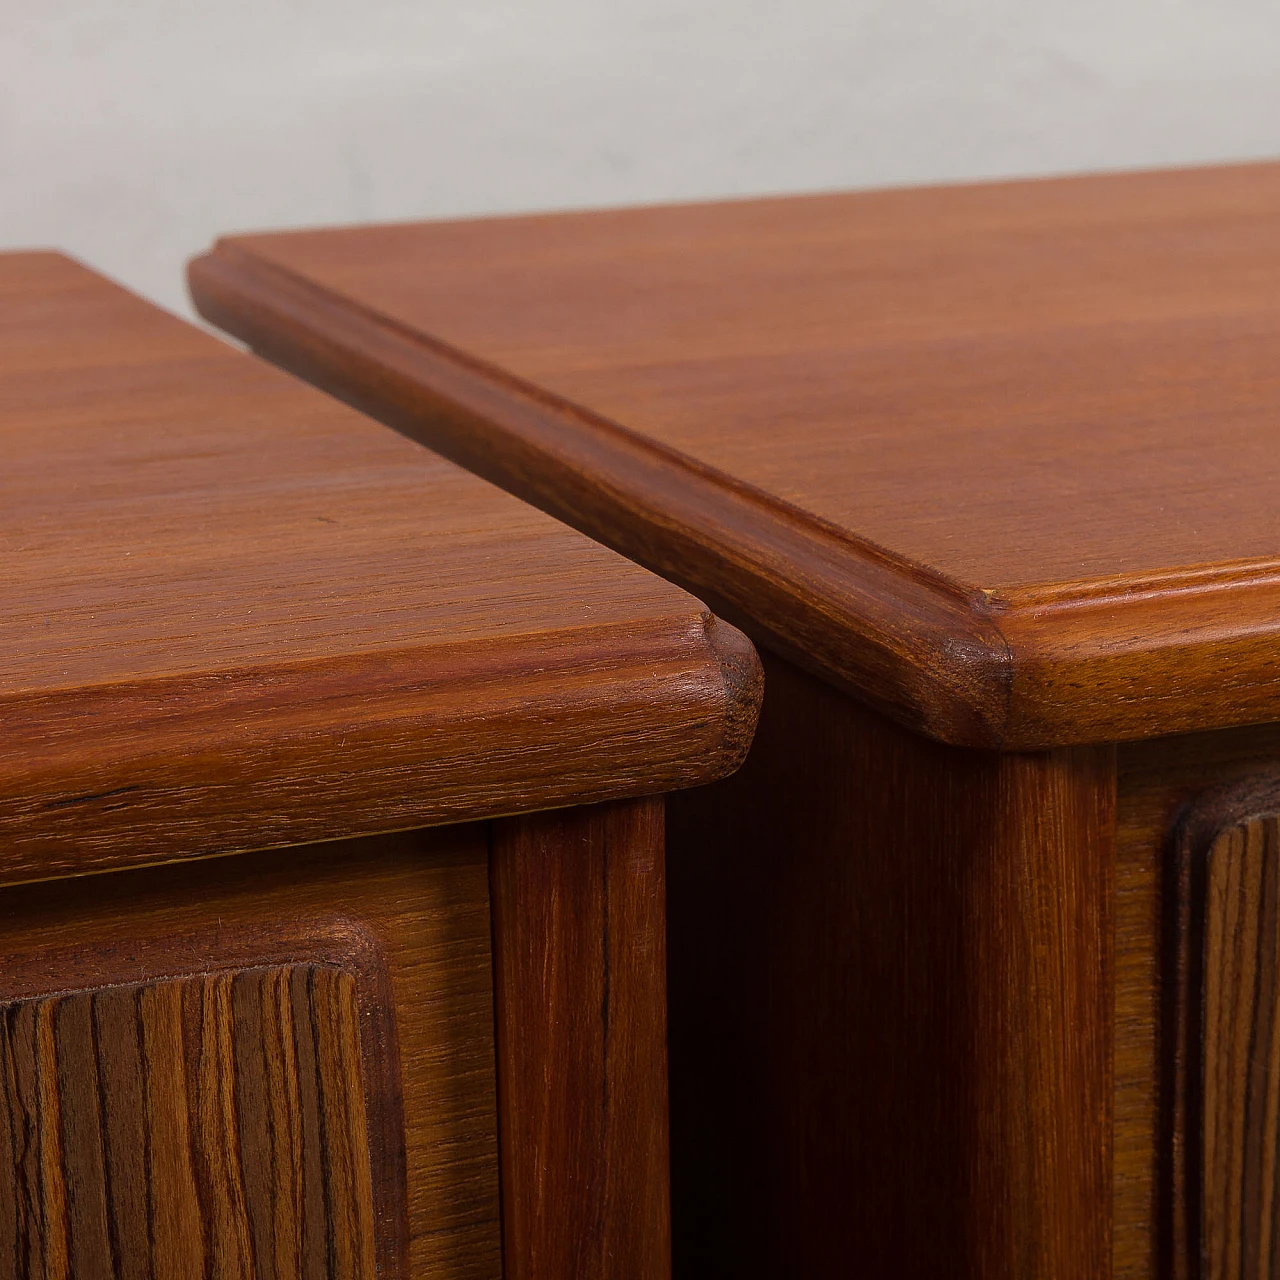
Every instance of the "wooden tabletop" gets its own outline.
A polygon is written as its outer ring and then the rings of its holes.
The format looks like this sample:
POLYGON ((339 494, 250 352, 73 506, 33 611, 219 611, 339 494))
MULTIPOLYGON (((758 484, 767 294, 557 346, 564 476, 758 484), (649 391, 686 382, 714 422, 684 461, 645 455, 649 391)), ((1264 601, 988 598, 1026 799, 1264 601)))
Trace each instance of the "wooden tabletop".
POLYGON ((660 791, 707 781, 732 769, 746 750, 759 698, 757 659, 745 640, 686 593, 395 433, 54 254, 0 255, 0 800, 0 879, 34 878, 114 864, 291 843, 660 791))
POLYGON ((239 237, 192 265, 193 294, 204 313, 269 355, 652 566, 716 599, 763 640, 920 730, 969 745, 1024 747, 1145 736, 1280 718, 1280 164, 1201 170, 239 237))

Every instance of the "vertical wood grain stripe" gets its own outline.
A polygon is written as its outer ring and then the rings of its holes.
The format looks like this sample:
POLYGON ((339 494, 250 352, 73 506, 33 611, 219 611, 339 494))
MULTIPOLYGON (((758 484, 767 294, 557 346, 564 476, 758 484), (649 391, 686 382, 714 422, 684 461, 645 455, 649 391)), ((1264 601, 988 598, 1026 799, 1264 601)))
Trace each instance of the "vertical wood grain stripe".
POLYGON ((568 1280, 571 1276, 618 1280, 669 1280, 671 1273, 665 975, 666 971, 664 802, 658 797, 503 820, 494 824, 490 867, 493 909, 500 1157, 502 1162, 504 1275, 507 1280, 568 1280))
POLYGON ((374 1280, 374 1221, 355 985, 352 975, 326 966, 290 965, 212 974, 18 1001, 0 1007, 0 1276, 17 1280, 174 1280, 202 1277, 232 1280, 374 1280))

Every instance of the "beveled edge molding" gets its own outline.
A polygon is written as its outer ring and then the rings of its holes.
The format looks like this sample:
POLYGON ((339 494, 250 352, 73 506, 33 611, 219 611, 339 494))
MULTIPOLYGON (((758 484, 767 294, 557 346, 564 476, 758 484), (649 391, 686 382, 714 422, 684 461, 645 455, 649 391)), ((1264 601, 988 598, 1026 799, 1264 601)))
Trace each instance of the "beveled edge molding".
POLYGON ((1159 1252, 1162 1274, 1177 1280, 1210 1280, 1206 1260, 1202 1199, 1205 1162, 1202 1096, 1205 1078, 1205 955, 1210 857, 1219 840, 1232 831, 1259 821, 1280 819, 1280 768, 1273 768, 1203 791, 1185 806, 1170 831, 1170 874, 1166 886, 1162 952, 1161 1051, 1159 1252))
POLYGON ((1280 577, 1274 564, 1186 572, 997 595, 956 584, 716 470, 349 300, 225 239, 189 265, 190 294, 203 317, 248 343, 257 353, 698 594, 763 643, 913 729, 954 745, 1024 749, 1120 740, 1261 722, 1273 716, 1280 677, 1266 650, 1280 632, 1280 577))
POLYGON ((281 968, 306 967, 340 972, 354 980, 360 1058, 359 1067, 373 1204, 373 1245, 377 1276, 392 1280, 405 1280, 408 1253, 407 1172, 400 1059, 393 994, 383 945, 363 922, 337 915, 330 918, 235 926, 216 922, 195 931, 146 937, 144 945, 125 948, 96 941, 91 932, 80 944, 51 948, 33 941, 7 946, 0 981, 0 1009, 77 996, 281 968))
POLYGON ((479 644, 459 643, 228 672, 203 672, 113 685, 0 698, 0 884, 479 819, 680 789, 716 780, 737 768, 748 749, 762 698, 762 668, 748 639, 690 599, 690 611, 640 629, 613 624, 544 637, 531 656, 529 636, 479 644))

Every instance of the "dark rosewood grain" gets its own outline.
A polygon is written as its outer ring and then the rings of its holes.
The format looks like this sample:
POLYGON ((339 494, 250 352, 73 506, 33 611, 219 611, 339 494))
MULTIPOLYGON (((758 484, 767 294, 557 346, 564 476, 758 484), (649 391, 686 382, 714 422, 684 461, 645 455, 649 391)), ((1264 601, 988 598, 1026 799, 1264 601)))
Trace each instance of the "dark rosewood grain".
POLYGON ((608 1277, 612 1280, 665 1280, 671 1269, 667 1117, 663 804, 654 798, 581 809, 565 814, 506 819, 493 825, 490 879, 493 913, 505 1280, 559 1280, 564 1277, 608 1277))
POLYGON ((81 1280, 122 1276, 203 1274, 259 1280, 375 1280, 374 1223, 354 976, 322 965, 291 965, 202 975, 18 1001, 0 1009, 0 1148, 13 1153, 12 1175, 5 1173, 0 1248, 6 1274, 30 1278, 71 1274, 81 1280))

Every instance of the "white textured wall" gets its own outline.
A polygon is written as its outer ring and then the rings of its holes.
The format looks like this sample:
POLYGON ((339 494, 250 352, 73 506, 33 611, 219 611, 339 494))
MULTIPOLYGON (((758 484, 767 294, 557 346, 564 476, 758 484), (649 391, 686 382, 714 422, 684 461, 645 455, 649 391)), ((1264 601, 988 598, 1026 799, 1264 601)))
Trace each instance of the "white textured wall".
POLYGON ((638 0, 26 0, 0 0, 0 246, 61 245, 162 303, 185 310, 181 264, 221 230, 571 206, 1280 155, 1280 0, 638 0))

